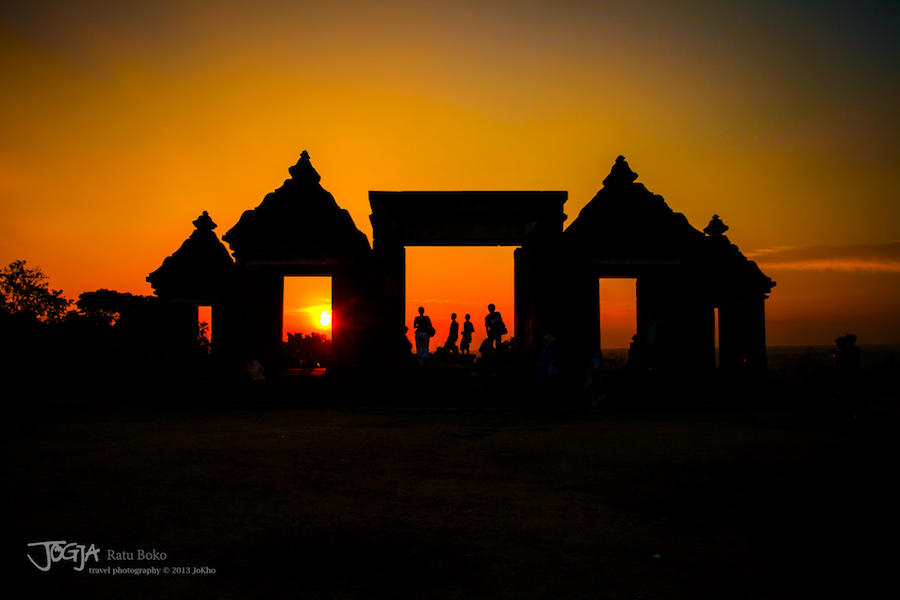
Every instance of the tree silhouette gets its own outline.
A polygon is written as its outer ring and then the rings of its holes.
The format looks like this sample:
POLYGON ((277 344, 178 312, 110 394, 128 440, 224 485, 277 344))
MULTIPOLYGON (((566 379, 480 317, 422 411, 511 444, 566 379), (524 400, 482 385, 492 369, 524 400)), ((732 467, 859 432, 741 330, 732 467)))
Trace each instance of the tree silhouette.
POLYGON ((38 268, 27 268, 25 260, 16 260, 0 271, 0 308, 10 314, 30 315, 42 322, 51 322, 60 321, 65 317, 71 301, 65 298, 60 290, 50 290, 47 281, 48 277, 38 268))
POLYGON ((331 341, 321 334, 315 332, 307 336, 301 333, 293 334, 288 332, 288 341, 284 343, 285 357, 289 367, 327 367, 331 357, 331 341))
POLYGON ((210 329, 208 323, 204 321, 198 324, 198 335, 197 340, 201 358, 210 356, 212 350, 210 329))
POLYGON ((114 325, 134 314, 143 311, 153 301, 152 297, 136 295, 105 289, 100 289, 95 291, 82 293, 76 303, 80 315, 92 322, 103 325, 114 325))

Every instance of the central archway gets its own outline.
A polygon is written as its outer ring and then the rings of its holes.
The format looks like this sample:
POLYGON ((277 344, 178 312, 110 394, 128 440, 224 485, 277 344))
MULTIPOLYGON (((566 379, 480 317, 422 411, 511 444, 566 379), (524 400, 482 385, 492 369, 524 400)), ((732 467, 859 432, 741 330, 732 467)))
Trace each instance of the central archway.
POLYGON ((545 265, 539 264, 539 252, 531 252, 529 248, 552 247, 561 234, 566 215, 562 212, 568 195, 565 191, 390 192, 370 191, 369 196, 372 213, 370 217, 373 228, 373 247, 375 262, 382 288, 378 292, 379 310, 385 335, 389 337, 402 330, 405 318, 405 250, 407 246, 517 246, 514 255, 514 305, 515 321, 510 335, 514 337, 517 353, 536 351, 541 322, 553 308, 542 301, 543 275, 546 271, 545 265))
POLYGON ((470 314, 473 329, 469 352, 474 356, 480 356, 480 346, 487 334, 484 324, 488 304, 493 304, 509 324, 509 334, 503 336, 504 341, 510 339, 513 333, 515 308, 514 299, 514 253, 517 247, 505 246, 408 246, 406 250, 406 282, 405 325, 411 329, 407 332, 408 339, 414 344, 414 320, 419 306, 423 306, 437 332, 430 342, 433 353, 447 344, 452 314, 456 314, 461 336, 466 314, 470 314))

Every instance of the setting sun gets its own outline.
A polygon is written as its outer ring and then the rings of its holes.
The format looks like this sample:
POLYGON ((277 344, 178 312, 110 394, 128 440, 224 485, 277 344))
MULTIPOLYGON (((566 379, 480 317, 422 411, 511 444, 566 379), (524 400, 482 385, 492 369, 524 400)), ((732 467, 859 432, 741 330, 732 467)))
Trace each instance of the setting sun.
POLYGON ((290 276, 284 278, 284 288, 282 338, 286 341, 288 333, 309 335, 313 333, 323 334, 329 339, 331 335, 332 313, 331 293, 332 281, 331 277, 321 276, 290 276))

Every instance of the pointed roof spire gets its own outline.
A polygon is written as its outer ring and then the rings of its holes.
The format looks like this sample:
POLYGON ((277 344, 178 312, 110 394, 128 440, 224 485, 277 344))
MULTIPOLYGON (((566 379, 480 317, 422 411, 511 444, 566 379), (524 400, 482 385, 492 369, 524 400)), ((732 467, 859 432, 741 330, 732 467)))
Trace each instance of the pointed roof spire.
POLYGON ((603 184, 606 187, 617 187, 631 184, 637 179, 638 175, 631 170, 623 155, 619 155, 616 159, 615 163, 606 179, 604 179, 603 184))
POLYGON ((233 260, 225 247, 212 231, 216 226, 205 210, 193 223, 195 229, 191 234, 174 253, 165 259, 159 268, 148 276, 147 280, 160 297, 202 298, 206 300, 221 293, 230 281, 233 260))
POLYGON ((294 180, 300 183, 317 183, 321 180, 320 176, 311 164, 309 153, 305 150, 301 152, 301 157, 295 165, 289 168, 289 173, 294 180))
POLYGON ((719 216, 714 214, 708 225, 703 231, 705 233, 710 237, 720 237, 730 228, 722 222, 719 216))
POLYGON ((288 169, 291 176, 281 187, 266 195, 256 208, 244 212, 237 223, 221 238, 229 244, 236 260, 265 255, 267 260, 277 257, 318 256, 324 253, 334 256, 354 255, 371 251, 366 235, 356 228, 349 213, 338 206, 332 195, 319 184, 320 176, 312 166, 308 152, 303 151, 298 162, 288 169))
POLYGON ((217 226, 212 220, 209 216, 207 211, 203 211, 202 215, 196 220, 192 223, 197 230, 206 231, 210 231, 214 230, 217 226))

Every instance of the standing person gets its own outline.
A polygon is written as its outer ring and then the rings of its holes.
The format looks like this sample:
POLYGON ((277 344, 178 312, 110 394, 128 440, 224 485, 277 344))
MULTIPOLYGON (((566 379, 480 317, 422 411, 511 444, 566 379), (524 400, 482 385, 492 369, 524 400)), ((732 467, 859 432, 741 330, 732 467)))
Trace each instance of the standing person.
POLYGON ((472 340, 472 336, 474 332, 474 327, 470 320, 471 316, 470 314, 465 314, 465 321, 463 325, 463 331, 460 346, 460 352, 467 355, 470 353, 469 350, 472 340))
POLYGON ((500 351, 503 334, 508 333, 500 313, 495 310, 495 304, 488 304, 489 313, 485 318, 485 326, 488 339, 498 352, 500 351))
POLYGON ((451 313, 451 321, 450 328, 447 340, 444 346, 447 351, 455 354, 458 350, 456 343, 459 337, 459 326, 456 313, 451 313))
POLYGON ((429 354, 429 348, 430 338, 436 334, 429 317, 424 314, 424 308, 419 306, 418 311, 419 315, 415 318, 414 323, 417 359, 420 366, 424 366, 429 354))

